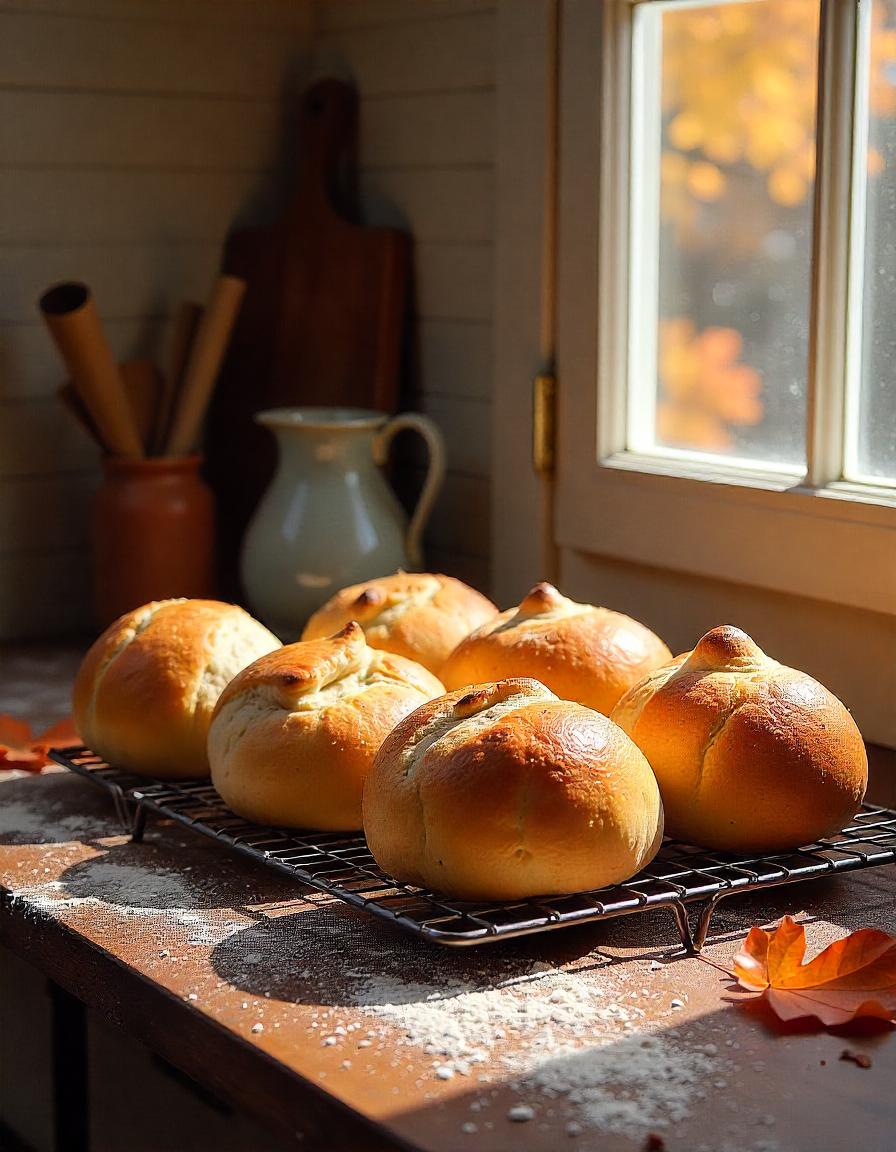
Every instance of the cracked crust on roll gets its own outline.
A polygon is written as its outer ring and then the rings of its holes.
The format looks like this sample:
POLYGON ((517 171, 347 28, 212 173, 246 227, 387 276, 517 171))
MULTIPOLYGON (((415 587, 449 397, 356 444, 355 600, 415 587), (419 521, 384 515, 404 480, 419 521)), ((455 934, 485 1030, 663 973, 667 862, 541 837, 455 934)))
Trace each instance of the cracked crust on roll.
POLYGON ((175 599, 149 603, 121 617, 100 636, 85 656, 75 682, 73 704, 74 721, 85 744, 111 764, 141 774, 167 778, 186 778, 207 775, 206 739, 211 716, 220 693, 233 676, 257 657, 281 646, 278 639, 240 607, 216 601, 175 599))
POLYGON ((213 783, 225 802, 237 813, 258 823, 329 830, 351 830, 361 826, 361 796, 364 779, 384 739, 396 724, 413 709, 443 692, 442 684, 422 666, 400 656, 369 647, 360 624, 353 621, 333 637, 285 646, 249 666, 227 686, 218 703, 209 732, 208 751, 213 783))
POLYGON ((652 631, 624 614, 566 599, 551 584, 538 583, 516 609, 507 610, 478 628, 458 645, 441 670, 440 676, 449 689, 508 677, 529 676, 537 678, 563 699, 573 700, 608 715, 620 698, 646 674, 670 661, 672 653, 652 631))
POLYGON ((437 675, 444 661, 461 639, 474 629, 497 614, 497 607, 483 595, 457 579, 439 574, 401 572, 342 589, 313 614, 303 632, 302 639, 309 640, 329 636, 351 620, 361 623, 370 646, 413 659, 437 675))
POLYGON ((852 818, 863 798, 867 782, 867 756, 859 730, 844 705, 817 681, 768 657, 745 633, 729 625, 707 632, 693 651, 647 677, 621 700, 611 716, 642 749, 656 773, 663 796, 669 834, 710 848, 735 851, 764 851, 798 847, 835 832, 852 818))
POLYGON ((559 699, 535 679, 515 678, 456 691, 424 704, 400 723, 383 744, 366 783, 364 793, 364 827, 370 849, 380 866, 399 880, 465 899, 511 899, 582 891, 626 880, 654 857, 662 840, 662 806, 656 781, 645 758, 618 727, 591 709, 559 699))

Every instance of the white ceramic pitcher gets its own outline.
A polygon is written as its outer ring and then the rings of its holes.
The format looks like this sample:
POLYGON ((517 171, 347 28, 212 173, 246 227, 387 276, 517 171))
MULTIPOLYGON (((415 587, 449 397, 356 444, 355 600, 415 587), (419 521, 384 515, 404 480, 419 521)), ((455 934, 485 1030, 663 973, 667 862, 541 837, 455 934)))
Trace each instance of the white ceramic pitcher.
POLYGON ((419 414, 403 414, 390 419, 387 414, 367 409, 306 407, 268 410, 256 414, 256 421, 270 429, 278 440, 278 471, 255 512, 243 541, 240 573, 252 610, 282 639, 295 642, 310 614, 341 587, 402 569, 422 568, 422 533, 444 478, 444 441, 434 422, 419 414), (385 463, 392 438, 403 429, 414 429, 424 438, 430 454, 427 475, 410 523, 377 465, 385 463))

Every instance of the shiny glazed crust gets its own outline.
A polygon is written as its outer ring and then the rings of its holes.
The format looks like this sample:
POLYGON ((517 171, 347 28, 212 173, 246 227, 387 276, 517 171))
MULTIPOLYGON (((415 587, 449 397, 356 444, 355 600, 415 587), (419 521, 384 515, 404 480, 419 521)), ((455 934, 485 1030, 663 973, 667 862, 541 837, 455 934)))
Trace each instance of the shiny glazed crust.
POLYGON ((347 830, 361 827, 361 787, 376 754, 391 729, 411 710, 443 691, 442 684, 423 667, 402 657, 370 648, 359 624, 352 622, 334 637, 289 645, 255 662, 234 679, 221 696, 209 731, 208 752, 214 786, 232 810, 257 823, 328 830, 347 830))
POLYGON ((671 652, 651 630, 627 616, 604 608, 578 604, 562 596, 551 584, 537 584, 516 609, 507 610, 478 628, 458 645, 441 670, 441 678, 449 689, 509 677, 534 676, 562 698, 575 701, 608 715, 621 696, 647 673, 671 660, 671 652))
POLYGON ((645 866, 657 852, 662 838, 662 807, 656 781, 644 757, 620 729, 603 716, 578 704, 561 701, 538 681, 521 678, 455 691, 421 706, 399 724, 382 745, 364 789, 364 827, 370 848, 380 866, 397 879, 464 899, 512 899, 585 890, 625 880, 645 866))
POLYGON ((103 633, 86 654, 75 681, 73 707, 75 724, 86 744, 111 764, 137 773, 166 778, 186 778, 207 775, 206 739, 212 712, 220 693, 232 677, 257 657, 279 647, 279 640, 238 606, 215 601, 199 600, 169 600, 150 603, 120 618, 103 633))
POLYGON ((761 851, 798 847, 839 830, 855 813, 867 787, 867 756, 858 728, 842 703, 818 682, 767 657, 748 635, 733 627, 724 625, 707 633, 693 651, 647 677, 621 700, 611 716, 643 750, 660 781, 669 835, 720 850, 761 851))
POLYGON ((364 627, 368 643, 374 648, 390 651, 416 661, 437 675, 446 658, 462 638, 479 625, 497 615, 497 607, 480 593, 458 580, 444 575, 421 573, 399 573, 347 587, 338 592, 311 617, 302 634, 303 641, 329 636, 353 619, 364 627))

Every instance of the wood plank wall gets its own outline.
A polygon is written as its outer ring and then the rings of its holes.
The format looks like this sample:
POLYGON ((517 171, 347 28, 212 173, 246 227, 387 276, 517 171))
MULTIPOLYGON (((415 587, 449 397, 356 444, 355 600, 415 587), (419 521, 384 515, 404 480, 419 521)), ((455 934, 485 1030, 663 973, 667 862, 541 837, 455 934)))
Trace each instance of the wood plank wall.
POLYGON ((171 311, 184 294, 205 295, 220 258, 221 240, 235 216, 258 214, 277 189, 282 88, 306 75, 311 43, 311 0, 0 0, 0 530, 0 637, 53 636, 90 626, 86 508, 97 477, 97 453, 54 398, 63 370, 36 313, 36 299, 46 285, 63 278, 82 278, 92 285, 115 352, 122 359, 137 355, 165 356, 171 311))
POLYGON ((204 295, 219 258, 222 237, 234 220, 262 219, 276 204, 283 185, 282 96, 306 80, 313 37, 316 72, 352 76, 362 92, 363 200, 369 222, 405 226, 416 236, 415 319, 407 399, 439 422, 447 438, 450 476, 428 534, 428 562, 484 587, 488 585, 489 433, 491 421, 493 252, 494 3, 486 0, 77 0, 0 0, 0 638, 60 635, 90 626, 86 508, 98 474, 95 451, 54 398, 62 367, 36 315, 35 301, 44 287, 59 279, 80 277, 92 285, 117 356, 165 355, 173 307, 185 294, 204 295))
MULTIPOLYGON (((495 2, 488 0, 314 0, 314 71, 353 78, 361 93, 361 201, 368 223, 405 227, 415 238, 414 326, 408 376, 408 402, 437 421, 446 437, 449 475, 426 537, 427 564, 488 590, 490 437, 493 389, 495 2)), ((420 484, 418 467, 404 491, 420 484)))

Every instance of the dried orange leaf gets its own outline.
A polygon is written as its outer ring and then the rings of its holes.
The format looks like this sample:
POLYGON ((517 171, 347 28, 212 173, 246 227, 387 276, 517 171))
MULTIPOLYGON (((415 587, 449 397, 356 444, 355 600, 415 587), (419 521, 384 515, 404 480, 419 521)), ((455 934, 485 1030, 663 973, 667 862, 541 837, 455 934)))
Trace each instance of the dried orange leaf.
POLYGON ((21 750, 29 747, 33 737, 30 723, 8 715, 0 715, 0 743, 4 748, 17 749, 21 750))
POLYGON ((769 986, 767 957, 771 934, 758 927, 752 927, 747 937, 743 950, 735 955, 733 963, 735 977, 742 986, 750 990, 763 990, 769 986))
POLYGON ((48 751, 51 747, 64 748, 79 744, 81 739, 71 718, 66 718, 56 722, 39 735, 32 743, 32 748, 36 751, 48 751))
POLYGON ((39 736, 35 737, 28 722, 4 714, 0 718, 0 768, 40 771, 49 761, 47 754, 50 747, 77 744, 80 739, 70 719, 60 720, 39 736))
POLYGON ((764 992, 768 1003, 783 1021, 813 1016, 828 1026, 844 1024, 861 1015, 896 1021, 896 938, 877 930, 861 929, 837 941, 807 963, 803 963, 806 945, 804 928, 785 915, 777 929, 767 932, 759 928, 752 928, 743 948, 734 958, 733 974, 745 989, 764 992))

